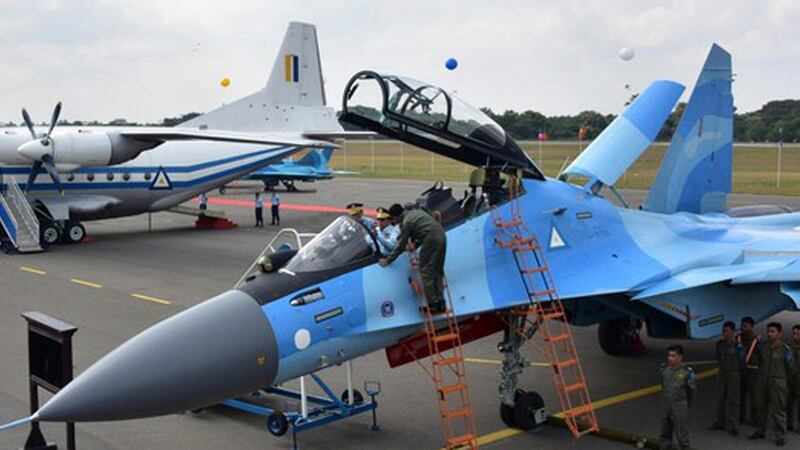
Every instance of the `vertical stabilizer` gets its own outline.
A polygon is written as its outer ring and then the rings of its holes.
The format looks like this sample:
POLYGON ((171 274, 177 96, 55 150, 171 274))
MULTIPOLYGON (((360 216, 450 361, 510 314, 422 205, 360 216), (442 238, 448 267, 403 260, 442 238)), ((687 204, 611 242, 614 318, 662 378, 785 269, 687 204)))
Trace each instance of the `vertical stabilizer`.
POLYGON ((682 211, 696 213, 721 212, 726 209, 727 194, 731 192, 732 170, 733 101, 731 89, 732 76, 731 55, 715 43, 711 49, 663 161, 644 206, 649 211, 668 213, 682 211))
POLYGON ((275 60, 265 88, 258 92, 211 111, 203 115, 181 124, 182 127, 194 127, 253 132, 271 132, 342 131, 333 109, 326 106, 322 72, 316 30, 314 25, 291 21, 275 60))

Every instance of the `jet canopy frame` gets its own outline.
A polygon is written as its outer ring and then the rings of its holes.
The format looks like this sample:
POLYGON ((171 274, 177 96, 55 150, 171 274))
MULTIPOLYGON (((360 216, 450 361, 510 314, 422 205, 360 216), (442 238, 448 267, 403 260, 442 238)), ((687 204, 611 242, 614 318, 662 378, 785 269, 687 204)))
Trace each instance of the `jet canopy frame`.
POLYGON ((365 70, 357 73, 349 81, 344 92, 342 112, 340 120, 425 149, 449 158, 477 167, 485 167, 509 172, 520 171, 524 177, 544 180, 544 175, 532 160, 503 129, 483 112, 465 102, 453 93, 436 86, 406 77, 365 70))

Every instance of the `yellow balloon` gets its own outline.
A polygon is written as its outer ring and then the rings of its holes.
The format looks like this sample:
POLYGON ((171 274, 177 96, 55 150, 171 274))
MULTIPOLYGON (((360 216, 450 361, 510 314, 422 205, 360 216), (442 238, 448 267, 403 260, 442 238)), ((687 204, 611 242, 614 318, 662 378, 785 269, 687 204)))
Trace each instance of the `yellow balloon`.
POLYGON ((227 78, 222 78, 220 82, 221 86, 226 87, 228 87, 230 84, 230 79, 226 77, 227 78))

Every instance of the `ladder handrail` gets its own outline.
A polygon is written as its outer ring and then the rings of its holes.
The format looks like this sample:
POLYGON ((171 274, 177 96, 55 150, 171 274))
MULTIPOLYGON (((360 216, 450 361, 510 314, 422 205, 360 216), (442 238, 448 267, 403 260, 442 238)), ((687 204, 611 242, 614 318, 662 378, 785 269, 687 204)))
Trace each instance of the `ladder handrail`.
MULTIPOLYGON (((25 195, 19 187, 14 177, 8 177, 6 194, 13 208, 15 213, 21 215, 22 220, 29 232, 37 239, 39 235, 39 223, 25 195)), ((17 214, 13 214, 11 219, 15 222, 15 226, 20 227, 14 218, 17 214)))
MULTIPOLYGON (((14 247, 18 247, 18 243, 16 234, 18 229, 18 225, 14 214, 7 214, 15 230, 15 234, 13 237, 10 233, 5 233, 11 241, 14 247)), ((0 208, 2 208, 9 213, 10 209, 9 206, 5 199, 5 197, 0 191, 0 208)))
POLYGON ((293 228, 283 228, 274 236, 254 260, 238 281, 234 284, 234 289, 240 286, 249 275, 258 263, 258 260, 263 256, 267 254, 276 252, 277 250, 274 246, 275 242, 283 235, 288 234, 293 236, 297 245, 297 251, 304 246, 303 239, 311 239, 317 235, 317 233, 302 233, 293 228))

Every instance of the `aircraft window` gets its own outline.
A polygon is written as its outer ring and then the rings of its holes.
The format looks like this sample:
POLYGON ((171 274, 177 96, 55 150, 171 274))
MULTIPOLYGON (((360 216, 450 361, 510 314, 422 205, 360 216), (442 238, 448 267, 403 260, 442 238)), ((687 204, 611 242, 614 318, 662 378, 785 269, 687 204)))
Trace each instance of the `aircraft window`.
POLYGON ((127 172, 123 174, 122 177, 124 181, 129 181, 131 177, 129 173, 128 174, 127 172))
POLYGON ((150 180, 151 178, 151 174, 148 172, 147 171, 144 175, 144 179, 146 180, 150 180))
POLYGON ((75 175, 72 173, 70 173, 67 177, 67 181, 69 182, 73 182, 75 179, 75 175))
POLYGON ((484 113, 480 110, 468 104, 453 94, 451 94, 452 107, 451 114, 452 116, 448 126, 448 130, 456 134, 476 140, 492 146, 501 147, 505 145, 506 137, 504 130, 496 123, 484 113))
POLYGON ((86 179, 89 181, 94 181, 95 176, 94 175, 93 173, 90 173, 86 175, 86 179))
POLYGON ((293 273, 321 271, 335 268, 374 255, 374 239, 365 227, 348 216, 340 216, 302 248, 297 253, 286 265, 285 269, 293 273))
POLYGON ((108 172, 106 177, 108 181, 110 181, 114 180, 114 174, 110 172, 108 172))

